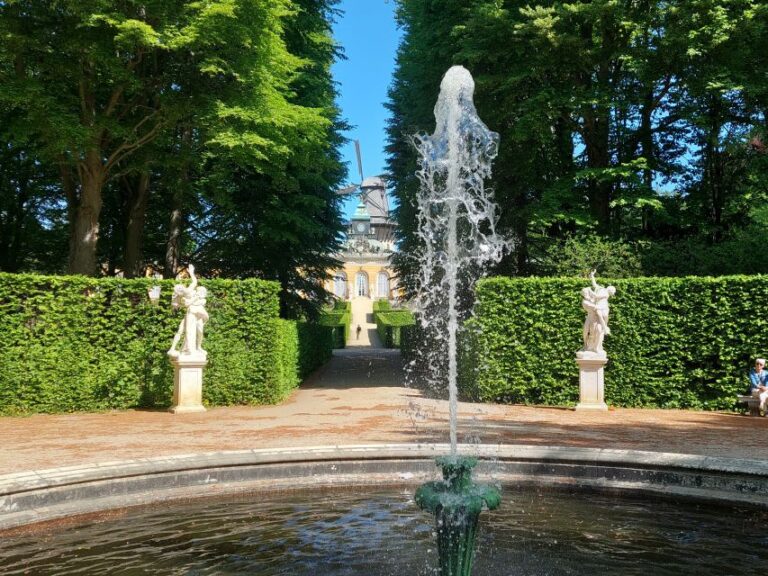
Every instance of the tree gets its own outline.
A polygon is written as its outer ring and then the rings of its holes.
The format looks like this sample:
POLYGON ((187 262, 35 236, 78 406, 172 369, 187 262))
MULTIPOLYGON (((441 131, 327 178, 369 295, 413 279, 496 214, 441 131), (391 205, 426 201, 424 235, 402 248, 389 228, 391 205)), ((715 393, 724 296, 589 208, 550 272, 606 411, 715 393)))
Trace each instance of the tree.
MULTIPOLYGON (((299 107, 288 102, 290 81, 301 61, 287 51, 282 34, 282 21, 290 14, 290 0, 219 0, 203 3, 183 0, 117 3, 102 1, 67 0, 53 4, 17 1, 0 4, 0 30, 5 40, 0 50, 1 74, 0 103, 21 111, 11 131, 34 135, 42 141, 47 162, 58 164, 69 209, 71 232, 69 262, 70 273, 96 274, 100 219, 105 187, 111 180, 136 171, 134 193, 141 190, 133 205, 139 212, 146 199, 148 167, 134 164, 135 156, 184 120, 206 146, 217 146, 263 166, 287 154, 285 128, 291 129, 300 118, 299 107)), ((129 250, 129 260, 137 259, 129 250)))
POLYGON ((171 32, 170 15, 181 6, 168 3, 126 4, 116 7, 110 2, 86 2, 70 0, 54 4, 14 1, 0 5, 0 30, 6 40, 0 53, 0 60, 14 65, 3 67, 0 101, 22 112, 13 126, 14 131, 36 135, 44 145, 43 151, 49 162, 58 164, 69 209, 71 233, 68 270, 73 273, 90 274, 96 273, 96 256, 103 187, 115 175, 120 164, 156 137, 168 119, 160 95, 171 88, 151 73, 154 60, 159 57, 171 32))
POLYGON ((36 154, 34 143, 7 142, 0 150, 0 271, 17 272, 28 269, 51 272, 62 271, 61 263, 66 255, 66 244, 60 231, 65 227, 63 207, 57 201, 56 175, 49 167, 42 164, 36 154))
MULTIPOLYGON (((451 64, 463 64, 475 75, 477 111, 489 126, 500 133, 500 151, 494 166, 493 184, 506 231, 516 239, 515 259, 504 262, 498 270, 515 274, 546 273, 544 262, 566 239, 600 235, 608 242, 668 242, 702 234, 715 244, 733 236, 729 230, 754 218, 748 209, 750 202, 760 201, 764 167, 754 152, 765 142, 768 62, 762 48, 767 40, 768 7, 756 0, 698 0, 694 2, 542 0, 532 3, 515 0, 470 0, 457 7, 447 1, 440 10, 425 0, 401 0, 398 16, 405 32, 389 102, 395 117, 390 126, 389 166, 401 205, 399 216, 404 250, 409 252, 414 218, 408 212, 409 187, 413 187, 413 156, 398 136, 424 122, 435 99, 439 76, 451 64)), ((408 277, 408 257, 403 255, 398 262, 400 272, 408 277)))
POLYGON ((398 222, 398 237, 399 253, 395 256, 394 265, 398 273, 400 285, 407 293, 413 289, 414 267, 418 265, 410 256, 418 248, 418 240, 413 232, 416 226, 415 195, 419 185, 416 178, 417 156, 411 137, 420 132, 431 132, 434 128, 433 108, 436 101, 442 76, 453 63, 456 47, 452 32, 454 25, 466 16, 465 2, 454 0, 401 0, 398 5, 396 16, 399 25, 404 31, 402 43, 398 49, 397 64, 389 94, 389 101, 386 105, 391 114, 387 126, 387 166, 397 204, 394 214, 398 222))
POLYGON ((333 256, 339 249, 342 228, 340 203, 335 191, 347 174, 339 153, 344 125, 334 101, 336 93, 330 71, 331 64, 340 55, 331 35, 334 0, 301 0, 296 2, 295 11, 286 19, 283 33, 288 51, 299 60, 294 74, 285 75, 287 97, 284 108, 272 109, 273 115, 285 119, 279 132, 271 137, 281 145, 279 151, 265 159, 252 155, 248 140, 242 147, 235 132, 214 135, 208 148, 205 163, 207 175, 202 180, 207 213, 197 223, 197 244, 201 261, 211 272, 234 277, 257 276, 281 281, 281 312, 284 316, 315 315, 328 295, 322 283, 339 263, 333 256), (226 145, 232 137, 234 146, 226 145))

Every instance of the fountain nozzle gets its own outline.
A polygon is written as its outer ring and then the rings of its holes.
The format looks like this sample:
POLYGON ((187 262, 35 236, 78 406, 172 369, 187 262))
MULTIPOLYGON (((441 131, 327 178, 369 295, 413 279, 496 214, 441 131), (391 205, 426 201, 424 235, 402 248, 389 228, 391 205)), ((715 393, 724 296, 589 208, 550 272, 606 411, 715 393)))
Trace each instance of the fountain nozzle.
POLYGON ((480 512, 484 509, 492 510, 499 506, 501 499, 500 490, 494 486, 474 483, 471 477, 473 468, 478 464, 475 458, 451 455, 437 459, 437 464, 442 470, 444 480, 425 483, 416 490, 415 502, 423 509, 435 515, 440 571, 441 576, 470 576, 474 555, 474 548, 480 512))

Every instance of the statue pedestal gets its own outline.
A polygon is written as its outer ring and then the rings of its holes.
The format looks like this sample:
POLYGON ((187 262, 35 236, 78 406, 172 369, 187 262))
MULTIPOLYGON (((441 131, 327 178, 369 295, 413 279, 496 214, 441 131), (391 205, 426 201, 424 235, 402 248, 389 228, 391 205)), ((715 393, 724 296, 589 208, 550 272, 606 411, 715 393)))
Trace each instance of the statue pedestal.
POLYGON ((206 410, 202 404, 202 392, 203 370, 207 363, 207 354, 184 354, 169 358, 174 367, 174 385, 173 404, 169 411, 175 414, 186 413, 205 412, 206 410))
POLYGON ((579 351, 577 355, 576 361, 579 366, 579 383, 580 399, 575 409, 578 411, 585 410, 590 410, 607 411, 608 407, 604 400, 604 367, 607 362, 607 355, 601 354, 579 351))

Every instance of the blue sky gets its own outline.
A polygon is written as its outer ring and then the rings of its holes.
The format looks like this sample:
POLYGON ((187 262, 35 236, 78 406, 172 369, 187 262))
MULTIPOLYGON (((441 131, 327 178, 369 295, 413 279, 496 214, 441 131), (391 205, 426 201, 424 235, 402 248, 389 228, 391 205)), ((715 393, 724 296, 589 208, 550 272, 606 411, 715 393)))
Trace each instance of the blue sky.
MULTIPOLYGON (((353 140, 360 140, 364 175, 368 177, 380 174, 385 171, 385 127, 388 113, 384 107, 395 63, 396 52, 400 37, 400 32, 395 25, 394 14, 396 5, 394 0, 341 0, 337 6, 342 12, 334 26, 334 37, 344 50, 347 59, 336 63, 332 71, 338 86, 340 96, 338 100, 343 117, 354 127, 344 135, 351 140, 342 149, 343 156, 349 167, 349 183, 357 183, 359 179, 353 140)), ((345 215, 350 218, 357 202, 356 196, 345 203, 345 215)))

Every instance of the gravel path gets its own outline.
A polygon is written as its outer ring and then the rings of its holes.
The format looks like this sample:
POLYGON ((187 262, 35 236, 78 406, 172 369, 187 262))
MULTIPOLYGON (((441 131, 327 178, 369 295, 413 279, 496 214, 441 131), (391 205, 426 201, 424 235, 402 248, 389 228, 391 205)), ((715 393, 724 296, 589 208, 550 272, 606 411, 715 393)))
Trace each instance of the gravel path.
MULTIPOLYGON (((135 458, 260 448, 414 442, 447 442, 447 402, 423 397, 419 391, 404 387, 398 351, 368 348, 351 348, 336 352, 331 362, 311 376, 286 402, 278 406, 215 408, 201 414, 174 415, 163 411, 129 411, 92 414, 40 415, 18 418, 0 418, 0 474, 135 458)), ((560 408, 467 404, 460 405, 459 442, 499 443, 630 449, 768 460, 768 418, 753 418, 734 414, 671 410, 614 409, 606 413, 586 413, 560 408)))

